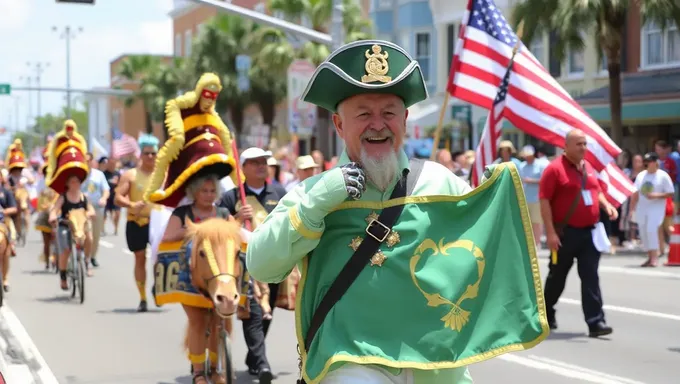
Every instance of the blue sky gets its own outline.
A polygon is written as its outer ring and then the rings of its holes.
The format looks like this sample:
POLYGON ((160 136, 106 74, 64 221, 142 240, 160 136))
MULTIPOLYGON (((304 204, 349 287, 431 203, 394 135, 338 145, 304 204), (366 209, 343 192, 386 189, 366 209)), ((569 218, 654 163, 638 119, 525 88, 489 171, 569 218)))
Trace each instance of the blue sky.
MULTIPOLYGON (((96 0, 94 6, 75 4, 57 4, 55 0, 0 0, 0 83, 9 83, 15 86, 26 86, 25 81, 20 81, 20 77, 29 75, 35 79, 34 65, 29 67, 26 62, 51 64, 43 71, 40 84, 45 87, 66 87, 66 53, 65 40, 60 38, 60 33, 51 31, 54 25, 61 31, 66 26, 84 28, 71 43, 71 87, 77 88, 108 87, 110 77, 109 62, 123 53, 172 54, 172 22, 168 14, 172 7, 172 0, 96 0)), ((41 92, 41 113, 57 113, 65 104, 65 93, 41 92)), ((15 129, 15 100, 6 96, 0 96, 0 125, 15 129)), ((19 126, 23 129, 27 126, 28 105, 28 92, 18 91, 12 94, 19 97, 19 126)), ((37 114, 37 92, 31 92, 32 113, 37 114)))

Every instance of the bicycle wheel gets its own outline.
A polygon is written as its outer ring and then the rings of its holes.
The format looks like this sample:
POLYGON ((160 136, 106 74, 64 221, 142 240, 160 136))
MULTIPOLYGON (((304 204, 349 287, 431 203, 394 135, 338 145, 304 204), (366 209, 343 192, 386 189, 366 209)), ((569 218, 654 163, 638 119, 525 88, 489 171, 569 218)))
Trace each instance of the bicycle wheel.
POLYGON ((77 267, 77 261, 75 260, 75 256, 72 248, 69 258, 68 262, 67 273, 71 281, 71 298, 75 298, 77 291, 77 281, 79 280, 78 275, 79 271, 77 267))
POLYGON ((232 354, 232 348, 231 341, 227 332, 222 328, 220 332, 218 351, 218 359, 216 368, 217 372, 224 375, 226 379, 227 384, 235 384, 232 354))
POLYGON ((79 251, 78 254, 77 271, 78 279, 77 283, 79 292, 80 304, 83 304, 85 297, 85 277, 86 273, 85 266, 85 262, 82 256, 82 252, 79 251))

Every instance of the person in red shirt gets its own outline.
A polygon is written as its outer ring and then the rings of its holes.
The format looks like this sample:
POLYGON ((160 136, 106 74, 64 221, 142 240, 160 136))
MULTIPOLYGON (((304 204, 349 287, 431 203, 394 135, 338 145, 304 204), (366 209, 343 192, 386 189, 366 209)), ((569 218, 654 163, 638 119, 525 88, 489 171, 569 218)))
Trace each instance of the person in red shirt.
POLYGON ((564 289, 567 277, 575 258, 578 260, 577 269, 582 282, 582 306, 590 337, 597 337, 611 334, 613 329, 606 324, 600 287, 598 271, 600 255, 593 242, 592 230, 600 219, 600 207, 604 208, 611 219, 616 219, 617 211, 607 200, 602 191, 597 172, 584 158, 587 150, 585 134, 579 130, 572 130, 566 136, 564 154, 551 162, 544 171, 539 184, 539 197, 542 218, 546 228, 547 244, 551 252, 548 276, 544 287, 545 303, 550 329, 557 329, 554 307, 557 303, 564 289))

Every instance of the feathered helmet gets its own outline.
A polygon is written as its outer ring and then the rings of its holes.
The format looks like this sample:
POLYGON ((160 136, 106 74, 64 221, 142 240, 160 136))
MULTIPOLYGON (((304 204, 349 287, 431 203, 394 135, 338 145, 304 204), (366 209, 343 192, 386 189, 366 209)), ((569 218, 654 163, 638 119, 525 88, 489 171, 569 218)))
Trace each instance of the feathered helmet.
POLYGON ((16 169, 22 169, 27 167, 25 160, 25 155, 23 151, 23 147, 21 139, 17 138, 13 143, 8 146, 5 162, 6 166, 9 171, 16 169))
POLYGON ((66 120, 61 131, 57 133, 53 139, 49 143, 47 152, 48 156, 46 181, 48 186, 60 194, 64 193, 66 189, 66 181, 72 176, 78 177, 82 182, 86 179, 89 173, 89 165, 86 159, 87 147, 86 141, 77 131, 77 124, 72 120, 66 120))
POLYGON ((167 102, 165 108, 166 118, 165 123, 170 137, 158 153, 154 171, 144 197, 147 201, 175 208, 185 195, 185 188, 192 179, 206 175, 214 175, 220 178, 230 175, 235 180, 235 172, 232 172, 236 165, 232 153, 232 137, 227 127, 214 109, 214 102, 222 88, 218 75, 206 72, 199 80, 194 90, 167 102), (203 111, 201 100, 213 102, 207 111, 203 111))

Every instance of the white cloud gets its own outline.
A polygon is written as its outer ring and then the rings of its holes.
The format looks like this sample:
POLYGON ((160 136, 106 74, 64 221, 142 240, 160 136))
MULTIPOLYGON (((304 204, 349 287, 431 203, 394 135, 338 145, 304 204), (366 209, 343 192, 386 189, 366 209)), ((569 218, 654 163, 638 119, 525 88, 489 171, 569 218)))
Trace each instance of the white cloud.
POLYGON ((11 30, 20 28, 28 22, 31 11, 31 5, 29 1, 19 0, 0 0, 0 19, 0 31, 5 30, 11 30))

